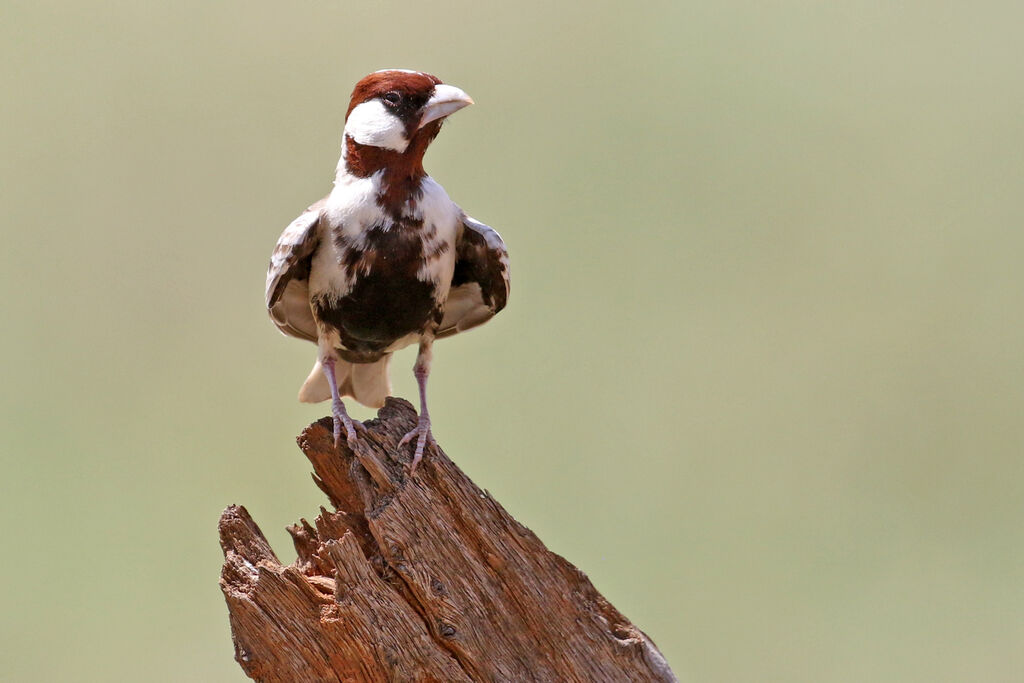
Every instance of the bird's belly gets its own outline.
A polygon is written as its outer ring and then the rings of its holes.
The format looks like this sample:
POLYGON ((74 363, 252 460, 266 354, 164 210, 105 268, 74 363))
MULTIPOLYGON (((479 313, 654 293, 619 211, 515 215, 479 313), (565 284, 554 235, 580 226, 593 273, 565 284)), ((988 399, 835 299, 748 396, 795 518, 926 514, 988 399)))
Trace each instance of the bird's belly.
POLYGON ((362 353, 384 351, 402 338, 424 330, 434 317, 438 317, 439 306, 436 299, 435 285, 412 276, 392 272, 372 271, 358 275, 345 295, 336 299, 314 298, 313 303, 316 318, 337 329, 342 345, 349 350, 362 353))
MULTIPOLYGON (((358 354, 370 354, 389 351, 409 343, 419 334, 439 324, 443 315, 442 309, 453 275, 455 259, 456 217, 437 210, 437 192, 423 192, 417 215, 405 215, 397 220, 383 214, 363 223, 338 223, 325 234, 324 245, 314 257, 310 275, 311 302, 316 319, 336 330, 342 347, 358 354)), ((444 196, 448 213, 458 208, 444 196)))

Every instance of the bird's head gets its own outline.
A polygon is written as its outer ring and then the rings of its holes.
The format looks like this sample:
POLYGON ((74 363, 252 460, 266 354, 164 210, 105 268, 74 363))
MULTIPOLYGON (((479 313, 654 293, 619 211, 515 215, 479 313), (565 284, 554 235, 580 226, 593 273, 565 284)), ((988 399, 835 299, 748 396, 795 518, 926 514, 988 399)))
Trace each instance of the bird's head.
POLYGON ((426 148, 438 133, 445 117, 474 102, 462 89, 442 83, 436 76, 420 72, 401 70, 383 70, 369 75, 357 83, 351 97, 344 130, 346 154, 350 171, 374 172, 374 166, 392 164, 400 161, 419 166, 426 148))

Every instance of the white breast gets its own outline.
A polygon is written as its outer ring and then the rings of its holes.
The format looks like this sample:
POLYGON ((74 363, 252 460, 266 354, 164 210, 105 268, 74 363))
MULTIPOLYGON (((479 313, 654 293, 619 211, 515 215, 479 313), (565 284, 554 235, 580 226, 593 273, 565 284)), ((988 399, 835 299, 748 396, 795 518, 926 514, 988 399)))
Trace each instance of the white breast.
POLYGON ((448 245, 443 254, 438 258, 426 261, 417 275, 423 280, 430 280, 439 285, 438 298, 442 300, 447 296, 455 265, 455 243, 462 210, 449 198, 444 188, 428 176, 423 179, 421 197, 417 204, 417 208, 423 221, 425 235, 431 233, 433 228, 433 236, 425 241, 424 254, 434 253, 443 244, 448 245))
POLYGON ((362 235, 371 227, 391 222, 378 205, 376 199, 381 190, 383 171, 364 178, 357 177, 340 171, 335 179, 335 185, 324 206, 323 217, 318 228, 320 245, 312 257, 310 277, 310 295, 327 294, 340 297, 349 290, 352 284, 344 269, 339 266, 342 256, 334 239, 337 229, 355 246, 361 246, 362 235))
MULTIPOLYGON (((340 172, 324 208, 324 219, 320 224, 320 245, 313 257, 310 276, 310 295, 325 294, 335 297, 342 297, 352 286, 351 278, 340 265, 342 255, 334 239, 338 230, 354 248, 366 248, 365 235, 370 228, 390 229, 393 220, 377 205, 377 197, 382 189, 382 171, 364 179, 340 172)), ((426 259, 417 274, 419 280, 434 282, 437 299, 443 301, 447 296, 455 264, 455 242, 462 213, 439 184, 428 176, 422 180, 421 195, 413 206, 406 209, 406 215, 423 221, 424 254, 443 252, 436 258, 426 259)))

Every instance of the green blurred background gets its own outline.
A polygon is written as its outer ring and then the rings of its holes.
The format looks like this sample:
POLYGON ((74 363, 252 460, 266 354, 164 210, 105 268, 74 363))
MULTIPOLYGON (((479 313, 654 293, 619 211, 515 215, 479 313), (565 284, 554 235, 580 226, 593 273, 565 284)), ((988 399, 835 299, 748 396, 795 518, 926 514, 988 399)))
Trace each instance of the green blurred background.
MULTIPOLYGON (((427 168, 469 212, 502 231, 513 256, 513 294, 507 312, 477 331, 438 344, 431 386, 435 432, 452 458, 558 552, 585 570, 609 599, 655 639, 679 675, 692 681, 1024 681, 1024 231, 1024 57, 1020 3, 476 3, 27 2, 6 0, 0 20, 3 335, 0 678, 15 681, 240 681, 218 580, 217 517, 227 503, 245 503, 286 561, 294 557, 284 526, 324 505, 293 437, 328 409, 294 400, 315 356, 314 346, 278 335, 263 309, 265 263, 282 227, 330 188, 348 96, 356 80, 374 69, 397 66, 427 70, 471 93, 478 105, 454 116, 427 156, 427 168)), ((415 395, 408 350, 393 365, 398 395, 415 395)))

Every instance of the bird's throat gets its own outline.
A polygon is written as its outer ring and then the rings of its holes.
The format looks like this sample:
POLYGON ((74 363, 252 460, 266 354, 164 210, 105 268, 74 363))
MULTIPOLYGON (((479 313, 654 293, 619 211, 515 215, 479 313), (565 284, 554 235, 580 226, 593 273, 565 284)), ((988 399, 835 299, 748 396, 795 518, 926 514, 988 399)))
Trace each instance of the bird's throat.
POLYGON ((381 172, 380 188, 376 199, 380 207, 396 217, 401 214, 410 201, 415 201, 421 193, 421 183, 426 174, 422 163, 426 145, 414 139, 406 150, 402 152, 359 144, 346 135, 345 142, 345 152, 339 165, 339 172, 360 178, 365 178, 381 172))

